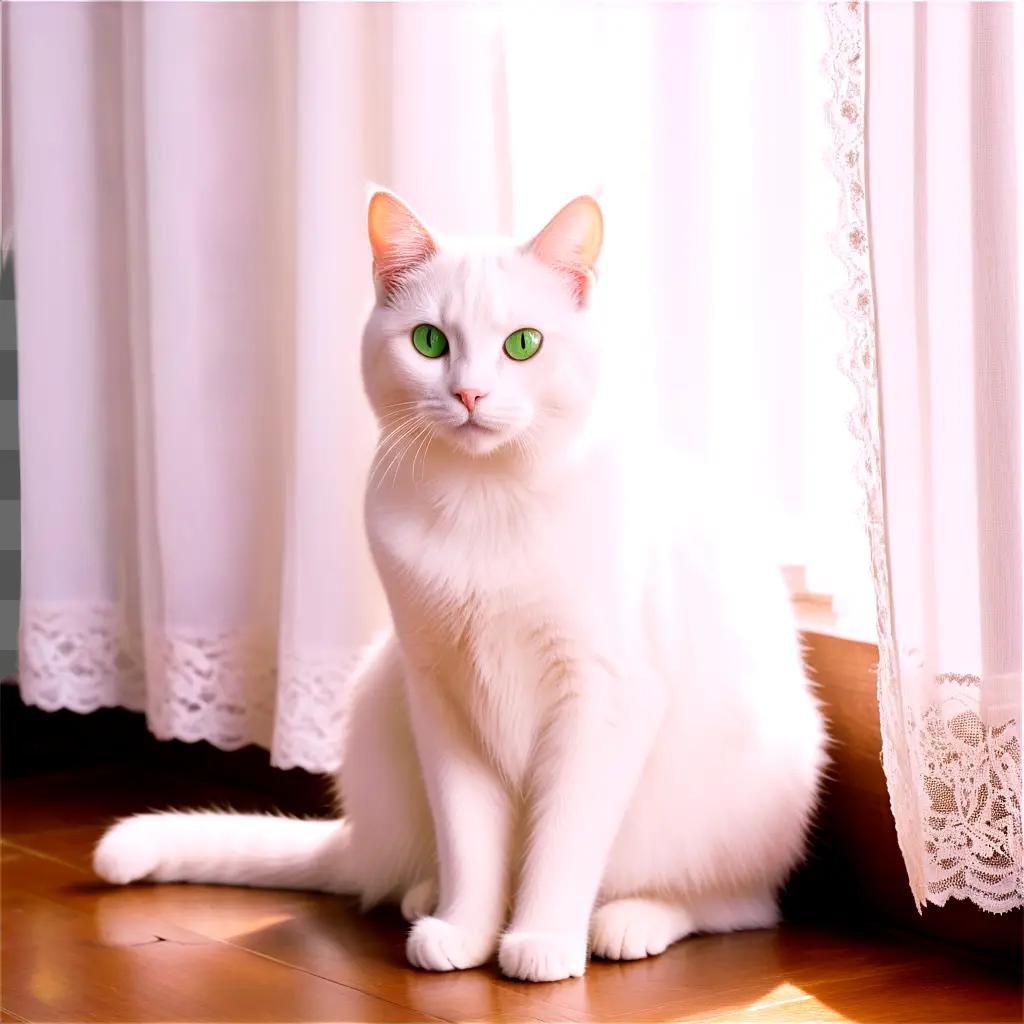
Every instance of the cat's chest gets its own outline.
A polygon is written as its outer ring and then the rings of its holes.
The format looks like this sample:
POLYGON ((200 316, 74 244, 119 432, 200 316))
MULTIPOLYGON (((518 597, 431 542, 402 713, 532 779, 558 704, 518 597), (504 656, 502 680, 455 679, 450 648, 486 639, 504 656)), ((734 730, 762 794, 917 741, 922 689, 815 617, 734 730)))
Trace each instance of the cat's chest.
POLYGON ((512 589, 520 600, 539 599, 558 582, 550 574, 559 556, 567 559, 565 510, 522 495, 482 489, 469 490, 439 508, 428 502, 377 507, 369 521, 370 540, 385 587, 390 591, 413 591, 431 602, 463 603, 488 598, 496 608, 512 589))
POLYGON ((521 780, 549 709, 598 657, 610 662, 616 654, 609 648, 619 634, 610 624, 617 621, 614 546, 600 542, 594 527, 600 518, 576 507, 569 496, 549 505, 523 496, 472 490, 439 510, 429 504, 393 504, 373 509, 368 521, 371 544, 390 601, 395 627, 415 678, 412 684, 442 687, 483 749, 508 780, 521 780))
POLYGON ((424 667, 423 684, 439 686, 457 706, 482 749, 507 778, 517 783, 523 777, 540 728, 551 706, 558 700, 578 648, 563 612, 553 610, 542 601, 523 601, 510 592, 490 591, 483 595, 471 595, 467 603, 457 608, 439 608, 432 627, 415 631, 409 639, 410 652, 424 667))

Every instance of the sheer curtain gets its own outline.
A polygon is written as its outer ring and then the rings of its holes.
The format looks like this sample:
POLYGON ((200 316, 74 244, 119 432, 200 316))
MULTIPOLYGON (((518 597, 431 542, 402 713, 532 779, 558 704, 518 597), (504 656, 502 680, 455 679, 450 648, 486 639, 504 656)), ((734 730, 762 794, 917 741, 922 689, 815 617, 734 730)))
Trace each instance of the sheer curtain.
POLYGON ((775 527, 779 562, 808 566, 810 589, 838 594, 845 613, 860 617, 871 602, 847 414, 854 392, 834 367, 847 341, 829 298, 843 276, 827 252, 837 193, 824 165, 827 82, 818 68, 828 40, 821 9, 782 5, 61 4, 5 4, 14 250, 19 321, 23 560, 20 686, 25 699, 46 708, 121 705, 144 710, 157 736, 268 746, 276 764, 326 771, 336 766, 338 714, 351 665, 387 617, 362 539, 361 488, 375 438, 358 383, 359 328, 371 301, 364 207, 368 180, 394 187, 428 220, 451 232, 533 232, 574 193, 596 191, 605 206, 608 232, 602 274, 609 329, 622 337, 619 380, 679 443, 733 466, 756 488, 758 513, 775 527))
POLYGON ((879 690, 885 766, 897 829, 917 904, 963 897, 997 913, 1022 906, 1021 747, 1022 572, 1021 567, 1021 213, 1019 205, 1023 60, 1021 13, 1014 5, 960 4, 834 5, 836 162, 848 195, 845 254, 852 281, 846 302, 855 343, 852 373, 862 387, 862 420, 879 620, 879 690))

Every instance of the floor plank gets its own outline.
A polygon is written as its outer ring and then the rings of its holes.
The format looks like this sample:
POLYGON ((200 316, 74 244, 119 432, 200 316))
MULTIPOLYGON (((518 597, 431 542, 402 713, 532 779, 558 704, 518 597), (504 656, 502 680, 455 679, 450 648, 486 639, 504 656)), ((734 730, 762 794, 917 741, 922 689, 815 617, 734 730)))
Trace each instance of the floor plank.
POLYGON ((29 1021, 215 1021, 245 1020, 260 1021, 324 1020, 397 1021, 436 1019, 408 1007, 354 988, 325 981, 302 970, 164 920, 157 907, 137 897, 147 889, 156 894, 158 886, 123 891, 119 906, 104 905, 105 893, 68 866, 6 844, 3 862, 5 950, 2 968, 5 1007, 29 1021))
MULTIPOLYGON (((139 885, 114 889, 101 884, 90 874, 91 849, 109 817, 162 804, 154 792, 181 806, 174 779, 150 788, 132 782, 111 793, 112 778, 105 774, 102 787, 86 777, 56 788, 37 779, 5 783, 2 854, 4 939, 2 1020, 21 1021, 376 1021, 730 1021, 1021 1022, 1020 980, 987 972, 948 953, 887 939, 802 927, 689 939, 657 958, 630 964, 592 963, 585 978, 548 985, 528 985, 501 978, 493 967, 447 975, 413 971, 403 959, 404 925, 392 910, 360 915, 351 900, 310 893, 200 886, 139 885)), ((217 799, 248 807, 261 805, 259 795, 218 791, 217 799)))

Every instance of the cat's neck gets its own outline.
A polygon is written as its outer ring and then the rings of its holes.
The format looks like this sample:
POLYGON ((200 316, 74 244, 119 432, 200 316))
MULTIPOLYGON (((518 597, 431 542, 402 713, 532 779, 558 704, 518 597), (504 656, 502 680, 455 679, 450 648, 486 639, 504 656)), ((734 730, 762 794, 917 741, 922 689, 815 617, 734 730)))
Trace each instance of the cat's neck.
POLYGON ((510 443, 484 456, 472 456, 439 441, 426 448, 414 461, 411 457, 386 472, 371 473, 369 493, 371 498, 383 498, 385 503, 447 505, 452 496, 485 490, 496 496, 504 491, 508 495, 556 496, 559 491, 571 486, 581 472, 586 473, 595 458, 600 458, 604 437, 596 432, 588 431, 559 439, 557 444, 548 443, 543 450, 530 443, 510 443))

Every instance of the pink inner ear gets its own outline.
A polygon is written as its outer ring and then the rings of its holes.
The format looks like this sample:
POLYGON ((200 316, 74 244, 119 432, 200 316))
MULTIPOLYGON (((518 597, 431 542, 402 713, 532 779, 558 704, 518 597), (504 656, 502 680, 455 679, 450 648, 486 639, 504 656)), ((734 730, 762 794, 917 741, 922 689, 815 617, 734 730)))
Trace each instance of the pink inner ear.
POLYGON ((594 280, 594 274, 581 271, 573 267, 562 266, 556 268, 569 279, 573 295, 577 302, 582 304, 588 298, 591 286, 594 280))
POLYGON ((594 279, 594 268, 600 252, 603 235, 603 222, 599 205, 592 197, 582 196, 572 201, 554 216, 527 247, 538 259, 572 278, 576 298, 581 301, 585 298, 594 279))
POLYGON ((371 199, 368 214, 368 226, 375 271, 386 293, 392 292, 400 277, 437 252, 436 244, 423 224, 402 201, 388 192, 377 192, 371 199))

